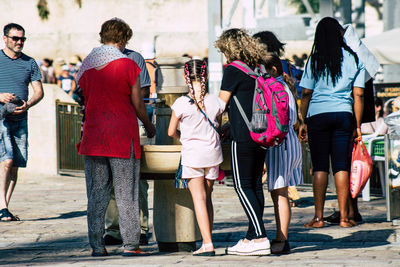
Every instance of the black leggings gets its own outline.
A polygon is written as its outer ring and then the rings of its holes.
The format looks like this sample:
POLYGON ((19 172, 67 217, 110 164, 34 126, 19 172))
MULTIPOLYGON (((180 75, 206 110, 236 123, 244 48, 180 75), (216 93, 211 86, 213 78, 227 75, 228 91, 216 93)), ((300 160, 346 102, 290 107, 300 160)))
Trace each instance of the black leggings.
POLYGON ((354 126, 354 118, 351 112, 330 112, 328 113, 322 113, 312 116, 307 119, 308 137, 313 168, 313 172, 320 171, 329 172, 329 160, 331 157, 331 162, 333 174, 334 174, 340 171, 350 171, 351 154, 351 142, 354 126))
POLYGON ((253 142, 239 143, 232 141, 231 146, 231 160, 234 184, 234 187, 241 203, 248 218, 249 222, 248 230, 246 235, 246 239, 251 240, 257 238, 267 237, 266 236, 263 220, 264 202, 264 197, 262 183, 262 173, 265 160, 266 150, 262 149, 260 146, 253 142))

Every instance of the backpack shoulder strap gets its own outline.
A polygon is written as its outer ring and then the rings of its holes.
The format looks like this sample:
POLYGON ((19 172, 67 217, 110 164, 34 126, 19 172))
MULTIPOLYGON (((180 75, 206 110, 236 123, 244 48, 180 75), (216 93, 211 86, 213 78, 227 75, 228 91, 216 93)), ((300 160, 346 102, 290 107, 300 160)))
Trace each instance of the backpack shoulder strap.
POLYGON ((259 64, 258 66, 259 70, 263 73, 267 73, 267 71, 264 65, 263 64, 259 64))
POLYGON ((159 69, 158 65, 155 61, 151 62, 152 61, 145 60, 145 63, 149 65, 146 65, 148 72, 152 72, 154 76, 152 83, 154 82, 157 88, 158 84, 159 78, 159 69))
POLYGON ((159 67, 156 65, 156 64, 149 61, 146 61, 146 64, 148 64, 154 68, 155 68, 155 69, 159 67))
POLYGON ((235 67, 242 71, 251 76, 257 76, 257 74, 248 66, 243 62, 238 60, 236 60, 229 64, 230 65, 235 67))
MULTIPOLYGON (((236 60, 229 64, 235 67, 244 72, 250 76, 256 79, 260 76, 259 75, 243 62, 241 61, 236 60)), ((239 112, 245 123, 250 132, 251 130, 251 124, 244 111, 237 97, 234 94, 233 98, 238 108, 239 112)), ((255 86, 255 90, 257 90, 258 86, 256 81, 255 86)))
POLYGON ((239 101, 235 95, 234 94, 233 98, 243 119, 245 121, 247 128, 248 126, 249 131, 251 131, 251 126, 250 122, 247 117, 239 101))

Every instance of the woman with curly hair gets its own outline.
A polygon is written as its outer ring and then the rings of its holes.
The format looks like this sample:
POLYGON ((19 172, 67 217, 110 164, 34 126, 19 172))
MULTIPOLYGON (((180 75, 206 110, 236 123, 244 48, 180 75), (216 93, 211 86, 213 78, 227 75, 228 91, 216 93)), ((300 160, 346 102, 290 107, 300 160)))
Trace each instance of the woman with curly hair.
POLYGON ((323 213, 329 170, 329 160, 331 160, 332 171, 334 175, 340 212, 340 227, 351 227, 356 225, 355 221, 348 218, 349 182, 351 140, 354 128, 354 116, 357 129, 357 136, 361 139, 361 123, 363 108, 363 98, 365 82, 365 67, 359 60, 357 54, 344 42, 343 35, 344 30, 335 18, 325 17, 318 24, 316 29, 313 47, 300 84, 303 88, 300 111, 302 119, 307 117, 305 125, 303 121, 300 127, 300 137, 309 143, 314 174, 313 185, 315 212, 314 218, 304 226, 317 228, 324 227, 323 213))
MULTIPOLYGON (((252 140, 248 129, 233 98, 235 96, 241 105, 247 117, 251 119, 255 83, 254 79, 235 67, 228 65, 224 71, 219 97, 229 105, 229 119, 231 126, 231 157, 234 187, 245 212, 248 218, 249 224, 245 238, 238 241, 236 245, 226 249, 227 254, 240 255, 266 255, 270 254, 270 243, 266 235, 263 222, 264 200, 263 187, 261 179, 262 175, 266 150, 262 148, 252 140)), ((217 41, 215 45, 225 56, 228 64, 236 60, 240 60, 253 69, 259 64, 269 59, 269 54, 265 46, 249 35, 245 30, 239 29, 230 29, 223 32, 217 41)))

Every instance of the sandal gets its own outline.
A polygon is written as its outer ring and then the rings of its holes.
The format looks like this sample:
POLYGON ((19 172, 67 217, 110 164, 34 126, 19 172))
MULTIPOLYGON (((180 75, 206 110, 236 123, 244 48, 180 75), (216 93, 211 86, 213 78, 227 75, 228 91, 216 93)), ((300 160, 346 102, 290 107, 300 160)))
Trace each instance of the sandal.
POLYGON ((7 208, 4 208, 0 210, 0 221, 4 222, 15 221, 20 221, 19 217, 18 216, 14 216, 7 208), (5 218, 11 218, 9 219, 3 219, 5 218))
POLYGON ((354 220, 350 219, 342 220, 341 218, 339 226, 343 228, 348 228, 352 227, 357 226, 357 224, 354 220))
POLYGON ((136 249, 138 250, 125 250, 120 254, 125 257, 140 256, 148 256, 148 254, 144 252, 143 251, 141 248, 136 249))
POLYGON ((360 221, 357 220, 355 216, 354 218, 349 217, 348 220, 353 226, 357 226, 358 225, 360 221))
POLYGON ((315 217, 308 223, 304 224, 304 227, 309 228, 320 228, 324 227, 324 220, 322 219, 317 218, 319 217, 315 217))
POLYGON ((205 244, 203 243, 202 245, 197 251, 193 252, 193 256, 215 256, 215 251, 212 243, 205 244), (214 250, 210 251, 206 251, 206 249, 210 249, 211 248, 214 250))

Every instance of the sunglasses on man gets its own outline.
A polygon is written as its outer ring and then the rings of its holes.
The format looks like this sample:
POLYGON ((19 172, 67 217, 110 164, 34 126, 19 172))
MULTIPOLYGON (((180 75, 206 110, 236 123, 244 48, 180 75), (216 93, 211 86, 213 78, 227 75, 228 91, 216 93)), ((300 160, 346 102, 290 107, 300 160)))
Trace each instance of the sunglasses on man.
POLYGON ((22 37, 12 36, 7 36, 6 34, 6 37, 10 38, 15 42, 17 42, 21 40, 23 42, 27 41, 26 40, 26 37, 22 37))

